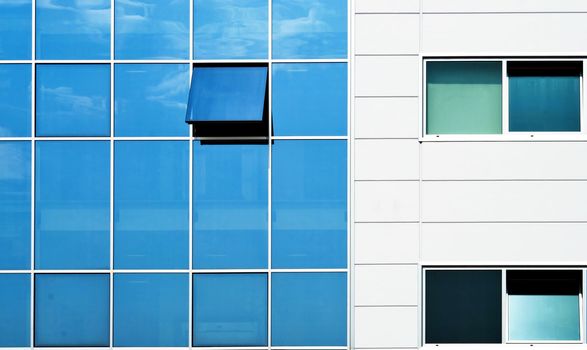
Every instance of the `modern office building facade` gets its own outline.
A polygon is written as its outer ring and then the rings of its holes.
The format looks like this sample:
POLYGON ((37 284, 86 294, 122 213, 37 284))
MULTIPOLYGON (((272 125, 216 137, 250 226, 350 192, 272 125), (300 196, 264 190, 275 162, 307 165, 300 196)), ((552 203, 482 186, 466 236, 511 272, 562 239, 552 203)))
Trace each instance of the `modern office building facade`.
POLYGON ((583 81, 587 51, 587 4, 582 1, 419 0, 0 0, 0 348, 72 347, 85 348, 160 347, 234 349, 414 349, 423 347, 524 346, 586 347, 584 291, 586 282, 587 170, 582 154, 587 144, 583 81))

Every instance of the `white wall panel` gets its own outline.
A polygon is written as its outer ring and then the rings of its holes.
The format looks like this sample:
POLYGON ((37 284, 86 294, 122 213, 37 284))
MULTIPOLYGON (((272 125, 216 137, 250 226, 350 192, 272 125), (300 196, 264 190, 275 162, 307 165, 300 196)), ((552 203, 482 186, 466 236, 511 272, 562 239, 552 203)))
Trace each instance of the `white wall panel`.
POLYGON ((419 141, 415 140, 357 140, 355 143, 355 180, 418 180, 419 176, 419 141))
POLYGON ((409 12, 414 13, 419 13, 419 0, 355 0, 355 9, 357 13, 405 13, 409 12))
POLYGON ((485 0, 423 0, 423 11, 426 12, 490 12, 572 12, 587 11, 587 1, 583 0, 485 0))
POLYGON ((416 347, 418 344, 418 309, 415 307, 355 307, 355 348, 362 348, 408 347, 416 347))
POLYGON ((424 182, 422 186, 422 211, 423 221, 434 222, 445 222, 506 221, 510 222, 525 221, 587 221, 587 182, 553 181, 496 181, 466 181, 462 182, 448 181, 424 182))
POLYGON ((434 224, 423 224, 422 230, 422 259, 424 263, 435 263, 456 262, 460 264, 472 264, 493 263, 497 264, 512 263, 560 263, 569 262, 587 264, 587 256, 585 252, 587 245, 587 224, 579 223, 491 223, 487 224, 481 223, 452 224, 448 223, 434 224))
POLYGON ((355 114, 354 118, 355 122, 354 134, 356 138, 418 138, 419 119, 418 98, 414 97, 395 97, 393 98, 359 98, 355 99, 355 114))
POLYGON ((521 14, 430 14, 424 15, 423 24, 423 52, 452 53, 472 53, 476 54, 485 53, 543 53, 547 55, 570 52, 587 52, 587 41, 577 39, 587 37, 587 13, 540 14, 519 13, 521 14))
POLYGON ((424 180, 455 180, 462 179, 481 180, 536 179, 540 180, 561 179, 587 179, 587 161, 580 161, 587 153, 587 143, 580 142, 467 142, 424 142, 422 146, 422 175, 424 180))
POLYGON ((360 223, 355 225, 354 236, 354 248, 355 246, 354 259, 356 264, 397 263, 417 263, 419 258, 419 228, 417 223, 360 223))
POLYGON ((360 265, 355 267, 355 305, 360 306, 382 306, 405 305, 417 305, 418 301, 418 265, 360 265))
POLYGON ((418 221, 419 209, 419 198, 418 193, 420 184, 416 181, 357 181, 355 184, 355 221, 360 222, 395 222, 418 221))
POLYGON ((357 56, 355 59, 355 90, 356 96, 363 96, 372 97, 381 96, 385 97, 402 96, 418 96, 419 82, 419 56, 357 56))
POLYGON ((419 50, 419 14, 363 14, 355 16, 355 54, 417 54, 419 50))

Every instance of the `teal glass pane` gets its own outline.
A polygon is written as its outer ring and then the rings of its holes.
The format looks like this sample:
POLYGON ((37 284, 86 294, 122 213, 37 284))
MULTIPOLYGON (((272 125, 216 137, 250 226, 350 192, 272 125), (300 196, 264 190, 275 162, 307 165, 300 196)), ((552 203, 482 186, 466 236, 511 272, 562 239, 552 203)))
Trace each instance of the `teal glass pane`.
POLYGON ((502 130, 502 62, 427 62, 426 69, 426 134, 500 134, 502 130))
POLYGON ((509 295, 508 300, 508 309, 509 317, 508 321, 509 329, 509 341, 576 341, 580 340, 580 326, 579 295, 509 295))
POLYGON ((580 131, 580 76, 547 76, 543 77, 531 76, 510 76, 509 81, 509 125, 510 131, 527 132, 549 132, 580 131))

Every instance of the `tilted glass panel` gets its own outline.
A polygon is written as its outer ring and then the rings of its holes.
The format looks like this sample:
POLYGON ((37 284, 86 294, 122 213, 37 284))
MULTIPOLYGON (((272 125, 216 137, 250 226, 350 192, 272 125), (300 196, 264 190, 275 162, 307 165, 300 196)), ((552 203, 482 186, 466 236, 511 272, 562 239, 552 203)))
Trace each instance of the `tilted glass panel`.
POLYGON ((440 62, 432 61, 426 63, 426 134, 501 134, 502 130, 502 62, 440 62))
POLYGON ((32 0, 20 0, 6 1, 0 1, 0 60, 24 60, 31 59, 32 28, 31 24, 32 20, 32 0))
POLYGON ((288 140, 286 141, 275 141, 272 155, 272 268, 343 268, 347 266, 347 145, 345 140, 288 140))
POLYGON ((0 146, 0 269, 29 269, 31 265, 30 261, 31 239, 31 142, 21 142, 1 141, 0 146))
POLYGON ((317 63, 299 64, 273 64, 273 82, 272 87, 273 109, 272 113, 275 135, 280 136, 343 136, 347 134, 347 63, 317 63))
POLYGON ((35 265, 37 269, 109 269, 110 234, 110 146, 108 141, 38 141, 36 145, 35 206, 35 265))
POLYGON ((141 273, 139 274, 114 274, 114 314, 113 345, 120 347, 188 347, 189 317, 189 274, 147 274, 141 273))
POLYGON ((193 305, 194 310, 193 339, 193 346, 267 346, 268 313, 267 308, 268 298, 267 274, 195 274, 194 279, 193 305))
POLYGON ((268 203, 268 145, 220 145, 216 144, 206 145, 195 141, 194 146, 194 213, 193 217, 194 239, 194 267, 200 269, 223 268, 267 268, 268 249, 267 245, 268 203))
POLYGON ((425 331, 426 337, 425 342, 429 344, 458 343, 502 343, 502 311, 502 273, 498 270, 427 270, 425 284, 425 331))
POLYGON ((30 304, 31 278, 30 274, 0 274, 0 314, 0 347, 30 347, 30 304))
POLYGON ((4 137, 24 137, 31 136, 31 65, 27 64, 6 64, 0 66, 0 136, 4 137))
POLYGON ((272 273, 272 345, 277 346, 347 346, 347 273, 272 273))
POLYGON ((36 59, 66 59, 70 60, 77 59, 110 59, 110 19, 111 15, 110 0, 95 0, 89 1, 67 0, 36 0, 36 59))
POLYGON ((115 145, 114 236, 114 259, 115 267, 121 269, 176 269, 189 268, 189 141, 117 141, 115 145))
POLYGON ((273 59, 287 59, 300 58, 304 59, 317 58, 347 58, 347 0, 273 0, 272 6, 273 18, 272 28, 273 38, 273 59))
POLYGON ((189 59, 189 52, 190 4, 189 0, 144 0, 138 1, 116 0, 115 5, 115 55, 117 59, 189 59))
POLYGON ((173 64, 116 64, 115 69, 115 136, 189 136, 189 128, 185 123, 185 115, 189 90, 189 65, 173 64))
POLYGON ((110 132, 110 64, 52 64, 50 65, 37 65, 36 106, 36 136, 109 136, 110 132))
POLYGON ((263 59, 268 57, 268 0, 224 0, 220 1, 214 0, 194 0, 194 54, 197 59, 263 59))
POLYGON ((35 346, 60 347, 92 347, 96 346, 109 347, 109 342, 110 295, 109 290, 110 283, 108 274, 35 274, 35 346))
POLYGON ((207 67, 195 67, 193 73, 186 121, 262 121, 265 103, 267 79, 267 67, 223 66, 211 66, 207 67))

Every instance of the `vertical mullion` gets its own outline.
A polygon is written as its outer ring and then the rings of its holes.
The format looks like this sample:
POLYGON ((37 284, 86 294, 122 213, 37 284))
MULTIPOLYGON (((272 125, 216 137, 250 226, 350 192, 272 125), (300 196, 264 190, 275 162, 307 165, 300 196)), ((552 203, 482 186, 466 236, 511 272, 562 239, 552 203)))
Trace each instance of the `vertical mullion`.
POLYGON ((582 73, 580 77, 580 132, 584 134, 587 132, 587 117, 585 114, 585 105, 586 101, 585 88, 585 75, 587 67, 587 61, 582 59, 583 70, 582 68, 582 73))
POLYGON ((268 0, 268 86, 268 90, 267 94, 268 98, 268 178, 268 209, 267 216, 268 221, 267 232, 267 245, 268 251, 267 266, 268 270, 267 279, 267 314, 267 345, 269 350, 271 350, 272 342, 272 146, 273 140, 272 135, 272 71, 273 73, 272 62, 272 42, 273 38, 272 31, 272 22, 273 18, 272 13, 272 0, 268 0))
POLYGON ((29 275, 30 281, 30 348, 34 348, 35 300, 35 192, 36 168, 35 164, 36 160, 36 140, 35 142, 36 130, 36 69, 36 0, 32 0, 31 3, 31 55, 32 62, 31 67, 31 145, 31 207, 31 227, 30 266, 31 274, 29 275))
POLYGON ((509 82, 507 72, 507 60, 503 59, 502 62, 502 134, 509 134, 509 82))
POLYGON ((506 286, 507 282, 507 270, 504 268, 501 269, 502 279, 502 344, 506 344, 508 341, 508 313, 507 292, 506 286))
POLYGON ((346 345, 347 349, 351 349, 352 335, 352 320, 354 313, 353 297, 354 293, 354 263, 353 224, 352 208, 354 187, 354 173, 352 170, 354 155, 354 141, 352 137, 352 130, 353 120, 351 115, 354 104, 354 99, 352 93, 352 73, 351 60, 354 44, 354 6, 355 2, 351 0, 347 0, 347 7, 346 11, 347 17, 347 53, 346 57, 347 77, 347 89, 346 94, 347 98, 346 115, 347 126, 346 133, 347 165, 346 169, 347 173, 347 204, 346 208, 347 212, 347 228, 346 239, 347 245, 346 249, 347 259, 347 285, 346 283, 347 293, 346 307, 347 313, 347 332, 346 345))
MULTIPOLYGON (((189 128, 189 161, 188 208, 188 242, 189 246, 188 249, 189 253, 188 256, 189 260, 188 264, 189 270, 188 279, 189 277, 188 286, 189 289, 188 294, 188 346, 191 350, 193 346, 193 289, 193 224, 193 202, 194 198, 193 193, 193 184, 194 150, 193 127, 190 123, 189 128)), ((189 0, 190 4, 189 37, 189 51, 188 55, 189 61, 189 75, 190 89, 189 94, 191 90, 191 85, 193 70, 193 63, 195 58, 194 49, 194 19, 195 21, 194 13, 195 7, 194 2, 197 0, 189 0)))
POLYGON ((110 280, 109 315, 110 321, 109 338, 110 348, 114 347, 113 341, 114 327, 114 319, 113 315, 114 311, 114 180, 114 158, 115 154, 114 149, 114 137, 115 133, 114 112, 115 86, 114 82, 115 76, 114 72, 115 68, 114 61, 115 33, 115 0, 110 0, 110 72, 110 159, 110 216, 109 220, 110 240, 110 264, 109 268, 110 280))

